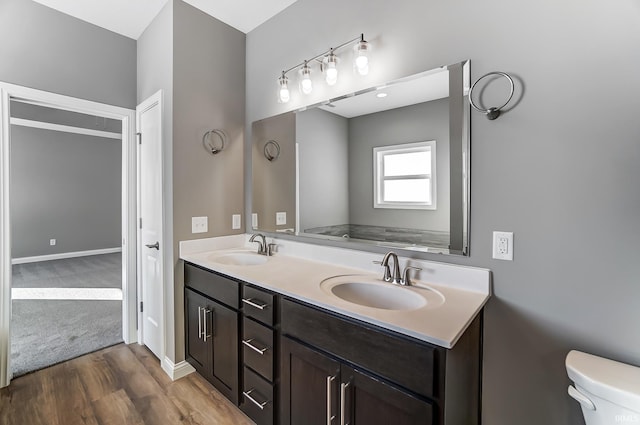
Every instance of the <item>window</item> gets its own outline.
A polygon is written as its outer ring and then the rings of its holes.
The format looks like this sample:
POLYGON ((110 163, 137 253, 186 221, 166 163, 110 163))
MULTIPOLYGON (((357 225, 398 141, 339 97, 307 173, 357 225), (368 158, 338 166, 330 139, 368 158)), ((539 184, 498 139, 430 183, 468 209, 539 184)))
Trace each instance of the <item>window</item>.
POLYGON ((374 186, 374 208, 415 209, 436 209, 436 141, 426 141, 414 143, 373 148, 374 186))

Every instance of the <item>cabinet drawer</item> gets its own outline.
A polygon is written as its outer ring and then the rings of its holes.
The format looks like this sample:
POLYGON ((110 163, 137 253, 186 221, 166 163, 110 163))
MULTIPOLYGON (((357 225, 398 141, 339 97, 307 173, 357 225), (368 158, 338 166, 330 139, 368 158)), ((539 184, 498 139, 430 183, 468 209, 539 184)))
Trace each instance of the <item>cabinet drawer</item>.
POLYGON ((398 384, 418 394, 432 398, 438 398, 439 379, 438 364, 444 361, 444 354, 439 347, 402 337, 361 322, 298 303, 288 299, 281 299, 281 328, 283 334, 292 336, 313 346, 346 360, 390 381, 398 384))
POLYGON ((274 332, 273 330, 250 319, 245 317, 243 320, 243 334, 242 343, 244 359, 244 364, 260 374, 269 381, 273 381, 274 361, 274 332))
POLYGON ((243 289, 242 302, 242 310, 245 315, 270 326, 273 326, 275 313, 275 298, 273 294, 257 288, 245 285, 243 289))
POLYGON ((193 289, 213 299, 221 302, 235 309, 239 308, 239 283, 235 281, 209 271, 200 268, 189 263, 185 263, 185 286, 193 289))
POLYGON ((263 379, 249 368, 244 368, 244 375, 243 388, 240 409, 252 419, 258 425, 272 425, 274 422, 274 390, 273 385, 263 379))

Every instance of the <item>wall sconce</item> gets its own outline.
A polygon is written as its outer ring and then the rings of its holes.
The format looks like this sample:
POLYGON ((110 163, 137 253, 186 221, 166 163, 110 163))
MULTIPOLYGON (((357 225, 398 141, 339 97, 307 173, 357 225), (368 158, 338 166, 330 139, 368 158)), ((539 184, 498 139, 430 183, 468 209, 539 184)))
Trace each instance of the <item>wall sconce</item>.
POLYGON ((313 90, 313 84, 311 78, 311 74, 312 70, 310 64, 317 62, 320 66, 320 70, 324 75, 325 80, 328 85, 332 86, 336 84, 338 77, 338 70, 337 65, 339 59, 335 52, 349 45, 353 45, 353 52, 354 56, 353 61, 354 72, 362 76, 367 75, 369 70, 369 58, 371 51, 371 46, 364 38, 363 34, 334 48, 330 48, 326 51, 302 62, 284 71, 278 79, 278 103, 287 103, 290 99, 290 94, 287 73, 295 69, 299 69, 299 89, 304 94, 310 94, 313 90))

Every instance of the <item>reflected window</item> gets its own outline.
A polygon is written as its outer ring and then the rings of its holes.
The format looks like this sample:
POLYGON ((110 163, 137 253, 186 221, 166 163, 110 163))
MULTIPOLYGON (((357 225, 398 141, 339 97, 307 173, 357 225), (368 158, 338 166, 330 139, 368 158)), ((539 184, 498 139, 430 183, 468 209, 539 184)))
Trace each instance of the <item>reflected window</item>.
POLYGON ((374 184, 374 208, 413 209, 421 209, 436 210, 436 141, 426 141, 414 143, 377 147, 373 149, 374 184))

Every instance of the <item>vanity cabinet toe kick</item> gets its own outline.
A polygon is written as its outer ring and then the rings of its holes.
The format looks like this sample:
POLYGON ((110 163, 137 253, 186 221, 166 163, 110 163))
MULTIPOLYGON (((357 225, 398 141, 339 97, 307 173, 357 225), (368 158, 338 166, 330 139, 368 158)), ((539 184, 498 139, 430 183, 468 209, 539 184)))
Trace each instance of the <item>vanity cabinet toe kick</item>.
MULTIPOLYGON (((470 425, 480 424, 480 398, 482 311, 473 321, 453 348, 447 349, 314 306, 186 263, 185 268, 185 310, 187 326, 187 360, 217 388, 259 425, 299 425, 303 424, 356 425, 396 424, 401 425, 470 425), (233 346, 223 356, 231 367, 231 377, 216 376, 215 360, 216 349, 215 336, 203 341, 197 319, 212 320, 198 315, 195 297, 210 294, 214 312, 227 307, 235 316, 235 341, 229 336, 226 341, 233 346), (202 357, 196 350, 200 344, 212 345, 212 354, 204 355, 204 362, 214 363, 208 369, 200 364, 202 357), (214 287, 215 295, 204 290, 214 287), (208 279, 208 284, 197 283, 204 278, 208 279)), ((229 322, 227 332, 234 333, 233 327, 229 322)))

